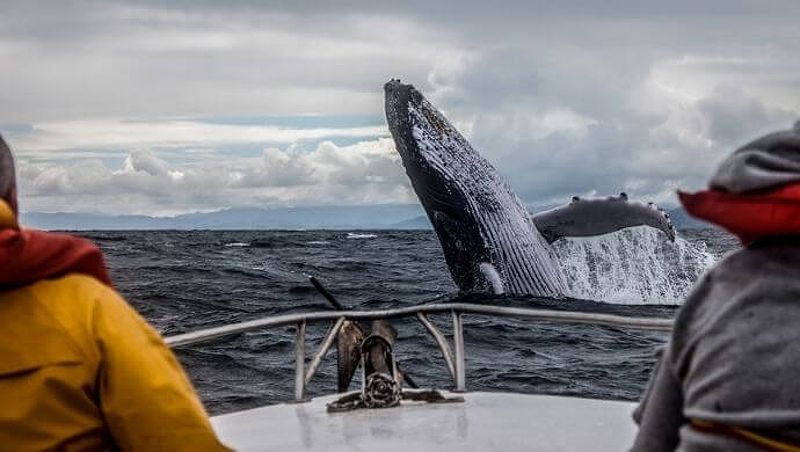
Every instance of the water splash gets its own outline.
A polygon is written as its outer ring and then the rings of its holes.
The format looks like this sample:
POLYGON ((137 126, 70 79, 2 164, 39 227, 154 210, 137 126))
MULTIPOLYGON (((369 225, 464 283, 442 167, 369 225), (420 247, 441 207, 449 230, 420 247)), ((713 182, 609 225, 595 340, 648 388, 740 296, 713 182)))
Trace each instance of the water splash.
POLYGON ((601 236, 560 240, 554 243, 553 248, 561 263, 570 287, 572 297, 621 304, 680 304, 699 276, 717 260, 702 242, 692 243, 679 236, 670 243, 661 232, 647 227, 636 227, 601 236))

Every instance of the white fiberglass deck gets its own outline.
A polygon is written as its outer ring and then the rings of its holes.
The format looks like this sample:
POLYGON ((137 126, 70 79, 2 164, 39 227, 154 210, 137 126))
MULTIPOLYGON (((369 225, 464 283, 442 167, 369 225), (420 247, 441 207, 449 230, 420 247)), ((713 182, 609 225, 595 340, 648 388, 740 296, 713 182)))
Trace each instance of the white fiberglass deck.
POLYGON ((432 404, 415 403, 396 408, 356 411, 328 414, 324 405, 339 396, 325 396, 306 403, 275 405, 213 417, 214 426, 226 444, 240 451, 401 451, 405 452, 456 451, 622 451, 631 446, 636 430, 631 418, 634 403, 551 396, 474 392, 463 394, 465 403, 432 404))

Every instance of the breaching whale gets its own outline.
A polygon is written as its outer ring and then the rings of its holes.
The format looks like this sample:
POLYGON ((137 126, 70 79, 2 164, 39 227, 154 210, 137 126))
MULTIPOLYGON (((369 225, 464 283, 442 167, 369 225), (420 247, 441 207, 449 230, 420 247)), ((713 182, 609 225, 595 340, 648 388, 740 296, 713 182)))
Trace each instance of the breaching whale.
POLYGON ((438 237, 452 278, 462 292, 490 292, 496 294, 542 296, 560 298, 569 295, 568 284, 550 243, 563 237, 600 235, 631 226, 646 225, 660 229, 673 241, 676 234, 667 214, 653 204, 631 201, 624 193, 619 196, 593 199, 574 198, 567 205, 531 216, 522 202, 498 173, 421 93, 411 85, 392 80, 385 84, 385 108, 388 125, 410 181, 438 237))

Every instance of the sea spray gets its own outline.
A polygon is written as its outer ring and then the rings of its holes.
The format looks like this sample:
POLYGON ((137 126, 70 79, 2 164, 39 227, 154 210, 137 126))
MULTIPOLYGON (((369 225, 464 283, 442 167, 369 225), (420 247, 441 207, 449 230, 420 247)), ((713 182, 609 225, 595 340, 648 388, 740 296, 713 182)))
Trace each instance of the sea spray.
POLYGON ((679 236, 672 243, 660 232, 648 227, 636 227, 597 237, 561 239, 555 242, 553 248, 561 264, 570 288, 570 295, 576 298, 595 300, 620 304, 680 304, 699 276, 716 261, 716 257, 708 251, 706 245, 701 242, 692 243, 679 236))

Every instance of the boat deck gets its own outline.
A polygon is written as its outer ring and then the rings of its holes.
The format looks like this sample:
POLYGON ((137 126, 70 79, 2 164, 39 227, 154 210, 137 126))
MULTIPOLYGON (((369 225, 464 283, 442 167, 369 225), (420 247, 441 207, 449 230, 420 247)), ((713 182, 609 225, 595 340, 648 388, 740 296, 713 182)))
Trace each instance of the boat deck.
POLYGON ((465 398, 465 403, 432 404, 403 402, 402 407, 368 410, 364 409, 341 413, 327 413, 325 405, 339 396, 334 395, 317 398, 309 402, 268 406, 214 417, 212 421, 224 443, 240 451, 401 451, 406 452, 457 451, 622 451, 631 446, 636 429, 631 416, 634 403, 554 396, 501 393, 473 392, 459 395, 465 398))

